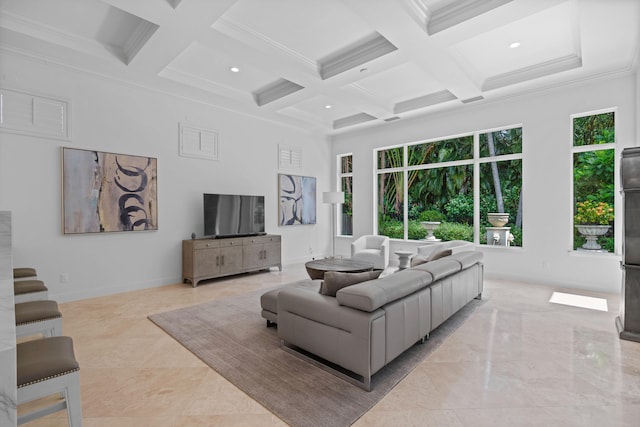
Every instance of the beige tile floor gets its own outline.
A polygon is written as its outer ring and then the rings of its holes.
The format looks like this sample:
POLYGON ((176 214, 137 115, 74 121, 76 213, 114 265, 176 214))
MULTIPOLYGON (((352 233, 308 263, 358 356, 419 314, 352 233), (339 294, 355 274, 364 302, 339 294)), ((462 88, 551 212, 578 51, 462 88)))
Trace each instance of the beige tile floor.
MULTIPOLYGON (((391 392, 356 423, 357 427, 388 426, 640 426, 640 344, 621 340, 617 336, 614 324, 619 302, 616 295, 579 294, 607 298, 610 311, 606 312, 549 303, 552 287, 486 279, 483 303, 466 323, 391 392)), ((274 271, 213 281, 194 288, 181 284, 61 304, 65 334, 73 337, 76 354, 80 367, 84 427, 263 426, 284 426, 283 422, 216 373, 149 321, 147 315, 269 287, 305 276, 303 265, 286 266, 283 272, 274 271)), ((61 412, 25 425, 30 426, 66 426, 66 413, 61 412)))

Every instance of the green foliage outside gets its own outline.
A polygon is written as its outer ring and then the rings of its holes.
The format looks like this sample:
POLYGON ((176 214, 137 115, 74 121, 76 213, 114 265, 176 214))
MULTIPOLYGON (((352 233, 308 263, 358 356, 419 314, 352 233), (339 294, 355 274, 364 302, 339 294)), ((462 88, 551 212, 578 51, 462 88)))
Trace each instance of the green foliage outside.
POLYGON ((473 227, 469 225, 452 222, 444 222, 439 227, 434 230, 434 236, 444 241, 457 240, 473 241, 473 227))
MULTIPOLYGON (((443 240, 462 240, 473 241, 474 204, 473 186, 474 164, 446 165, 450 162, 473 159, 473 135, 407 146, 408 166, 431 165, 437 166, 423 169, 407 170, 408 212, 407 236, 412 240, 424 239, 427 231, 420 225, 420 221, 435 221, 443 223, 433 232, 435 236, 443 240)), ((480 207, 481 227, 490 225, 486 219, 486 213, 499 211, 511 213, 510 225, 520 238, 515 240, 517 245, 521 245, 521 226, 522 220, 520 198, 522 175, 522 160, 504 161, 482 163, 480 167, 480 207)), ((378 180, 378 233, 393 238, 404 239, 403 209, 405 185, 403 172, 388 172, 379 175, 378 180)), ((480 157, 518 153, 522 152, 522 128, 516 128, 480 135, 480 157)), ((402 169, 405 165, 403 147, 396 147, 379 151, 377 162, 379 169, 402 169)))

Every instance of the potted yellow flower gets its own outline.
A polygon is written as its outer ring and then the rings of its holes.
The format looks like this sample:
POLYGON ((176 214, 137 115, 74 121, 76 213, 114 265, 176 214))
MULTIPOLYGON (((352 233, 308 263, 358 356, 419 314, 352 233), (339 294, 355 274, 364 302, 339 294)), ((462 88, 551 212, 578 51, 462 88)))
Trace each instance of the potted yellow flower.
POLYGON ((576 212, 574 218, 574 223, 579 233, 585 237, 586 241, 582 246, 583 249, 592 250, 600 250, 601 248, 597 241, 598 237, 607 233, 610 228, 610 224, 614 218, 614 210, 612 206, 605 202, 599 202, 589 200, 576 203, 576 212))

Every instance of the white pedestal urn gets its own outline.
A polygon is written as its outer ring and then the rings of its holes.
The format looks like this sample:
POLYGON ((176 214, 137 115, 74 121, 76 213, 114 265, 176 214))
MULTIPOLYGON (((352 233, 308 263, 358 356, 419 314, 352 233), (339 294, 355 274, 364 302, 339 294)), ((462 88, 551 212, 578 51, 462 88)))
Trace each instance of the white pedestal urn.
POLYGON ((427 237, 426 235, 425 240, 428 242, 438 242, 442 240, 437 238, 433 235, 433 230, 437 228, 441 223, 440 222, 432 221, 424 221, 420 223, 424 229, 425 228, 427 232, 427 237))
POLYGON ((495 227, 504 227, 507 223, 509 219, 509 213, 488 213, 487 215, 489 223, 490 223, 495 227))
POLYGON ((602 246, 597 243, 597 239, 601 236, 606 234, 609 231, 610 227, 609 225, 576 225, 578 232, 586 238, 586 242, 582 246, 583 249, 592 250, 600 250, 602 246))

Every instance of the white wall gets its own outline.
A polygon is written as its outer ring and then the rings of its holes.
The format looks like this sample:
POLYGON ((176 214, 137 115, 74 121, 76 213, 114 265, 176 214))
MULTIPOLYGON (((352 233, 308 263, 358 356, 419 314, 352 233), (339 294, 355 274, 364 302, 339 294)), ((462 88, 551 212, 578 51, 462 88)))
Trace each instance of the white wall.
MULTIPOLYGON (((621 285, 620 255, 587 254, 571 251, 572 228, 571 175, 572 171, 570 119, 571 114, 616 107, 617 150, 637 144, 635 74, 597 82, 545 91, 500 101, 471 104, 460 110, 434 114, 423 118, 407 119, 384 126, 334 137, 334 154, 353 152, 354 224, 354 236, 372 233, 374 221, 372 213, 374 173, 373 148, 440 137, 510 125, 522 124, 523 129, 523 198, 523 248, 502 249, 482 247, 487 277, 500 277, 610 292, 619 292, 621 285)), ((393 242, 392 250, 416 247, 414 242, 393 242)), ((347 253, 349 240, 340 239, 338 252, 347 253)), ((620 198, 617 194, 616 209, 620 213, 620 198)), ((621 248, 621 239, 617 238, 618 254, 621 248)), ((620 220, 615 231, 620 236, 620 220)))
POLYGON ((0 59, 3 87, 70 99, 72 108, 71 122, 72 138, 70 142, 0 133, 0 209, 13 210, 14 266, 34 266, 56 300, 63 301, 179 282, 181 274, 181 240, 190 238, 192 232, 203 235, 202 192, 265 195, 267 233, 282 234, 284 265, 308 259, 310 246, 316 256, 330 252, 328 207, 321 204, 320 192, 328 190, 332 176, 327 166, 331 161, 330 144, 323 138, 264 121, 91 75, 10 55, 2 55, 0 59), (158 161, 158 231, 75 235, 62 235, 60 146, 157 157, 158 161), (284 227, 277 226, 278 199, 277 192, 277 144, 286 144, 301 147, 303 151, 303 170, 292 173, 317 177, 318 211, 317 225, 284 227), (220 162, 178 156, 178 122, 218 130, 220 142, 220 162), (69 273, 69 284, 60 284, 60 273, 69 273))

